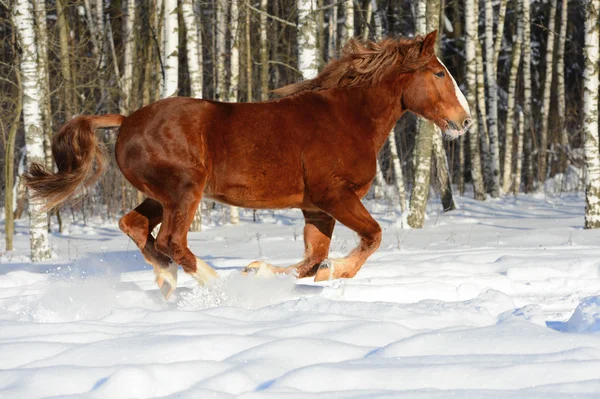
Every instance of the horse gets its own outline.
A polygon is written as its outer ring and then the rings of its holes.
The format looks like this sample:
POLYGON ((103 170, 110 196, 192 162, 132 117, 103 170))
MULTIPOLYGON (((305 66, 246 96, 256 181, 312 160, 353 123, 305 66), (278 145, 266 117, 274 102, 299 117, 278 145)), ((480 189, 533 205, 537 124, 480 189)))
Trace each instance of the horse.
POLYGON ((83 187, 92 185, 107 167, 104 152, 95 135, 95 129, 120 127, 115 148, 116 161, 125 178, 148 198, 120 219, 119 228, 133 240, 153 269, 159 289, 166 300, 176 288, 178 264, 202 285, 219 276, 213 269, 188 249, 187 234, 202 196, 233 206, 261 209, 300 208, 304 217, 304 258, 294 266, 280 267, 253 261, 244 271, 252 271, 259 267, 271 272, 293 274, 299 278, 314 277, 315 281, 354 277, 381 242, 382 230, 361 202, 368 191, 376 174, 377 155, 397 120, 408 111, 433 122, 447 135, 458 138, 472 122, 469 107, 455 80, 434 52, 437 30, 423 37, 394 39, 388 38, 378 42, 349 40, 338 59, 331 60, 316 77, 273 90, 280 98, 258 103, 229 103, 182 97, 165 98, 128 115, 79 116, 70 121, 53 137, 52 152, 57 168, 55 173, 38 164, 32 164, 24 178, 33 196, 45 201, 45 209, 55 208, 71 198, 83 187), (336 220, 356 232, 360 239, 358 246, 342 259, 328 259, 330 243, 336 220), (159 223, 160 229, 155 239, 151 232, 159 223))

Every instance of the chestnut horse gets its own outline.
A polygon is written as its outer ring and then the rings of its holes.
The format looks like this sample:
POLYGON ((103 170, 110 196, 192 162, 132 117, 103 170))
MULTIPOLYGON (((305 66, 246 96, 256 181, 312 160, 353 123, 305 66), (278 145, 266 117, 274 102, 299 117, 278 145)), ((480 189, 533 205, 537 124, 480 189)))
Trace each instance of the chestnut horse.
MULTIPOLYGON (((293 273, 300 278, 314 275, 315 281, 353 277, 381 242, 381 229, 361 202, 375 176, 377 155, 396 122, 408 110, 435 123, 447 134, 457 138, 471 124, 469 107, 451 75, 434 53, 437 31, 423 38, 407 39, 386 39, 378 43, 352 40, 346 45, 340 58, 330 62, 317 77, 275 90, 283 98, 260 103, 226 103, 190 98, 168 98, 139 109, 130 115, 80 116, 70 121, 53 138, 52 150, 58 171, 53 173, 33 164, 26 177, 28 187, 39 197, 45 200, 47 209, 60 205, 74 195, 80 187, 90 185, 100 176, 106 163, 93 129, 120 126, 115 152, 118 165, 126 179, 149 198, 120 220, 119 226, 137 245, 148 263, 153 266, 161 292, 167 299, 176 287, 177 264, 202 284, 219 275, 188 249, 187 234, 202 196, 230 205, 253 208, 301 208, 305 219, 304 237, 305 252, 303 261, 286 268, 265 265, 269 271, 293 273), (360 243, 347 257, 327 260, 332 234, 336 220, 360 235, 360 243), (160 222, 161 226, 156 238, 150 233, 160 222)), ((253 262, 249 269, 263 263, 253 262)))

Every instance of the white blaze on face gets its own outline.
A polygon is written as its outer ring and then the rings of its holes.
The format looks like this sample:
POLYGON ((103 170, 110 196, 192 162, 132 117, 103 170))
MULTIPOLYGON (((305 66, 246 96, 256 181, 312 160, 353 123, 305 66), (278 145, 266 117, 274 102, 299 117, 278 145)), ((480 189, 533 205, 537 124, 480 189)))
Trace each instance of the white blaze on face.
POLYGON ((469 106, 467 101, 465 97, 459 88, 454 78, 449 72, 448 70, 439 58, 437 58, 439 63, 445 68, 447 75, 451 77, 454 85, 455 91, 456 96, 458 101, 465 111, 469 116, 471 115, 469 106))

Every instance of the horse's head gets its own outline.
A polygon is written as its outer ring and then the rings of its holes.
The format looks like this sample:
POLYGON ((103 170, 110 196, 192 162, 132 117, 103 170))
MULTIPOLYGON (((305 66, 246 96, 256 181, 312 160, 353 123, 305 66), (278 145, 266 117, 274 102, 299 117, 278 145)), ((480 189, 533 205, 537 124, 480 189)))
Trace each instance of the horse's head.
POLYGON ((446 134, 454 138, 464 134, 471 123, 471 113, 467 102, 456 82, 442 62, 435 55, 434 50, 437 31, 433 31, 426 36, 422 42, 419 56, 429 60, 425 65, 413 71, 406 81, 402 97, 403 106, 408 110, 433 122, 446 134))

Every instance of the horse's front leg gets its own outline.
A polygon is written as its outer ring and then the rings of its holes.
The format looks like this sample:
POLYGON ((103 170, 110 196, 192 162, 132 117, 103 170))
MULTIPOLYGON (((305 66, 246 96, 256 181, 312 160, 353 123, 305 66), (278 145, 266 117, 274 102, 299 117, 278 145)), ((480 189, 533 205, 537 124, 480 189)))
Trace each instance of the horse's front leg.
POLYGON ((360 238, 360 243, 348 256, 338 259, 328 259, 321 264, 315 276, 315 281, 320 281, 341 278, 353 278, 372 253, 376 251, 381 242, 382 231, 379 225, 372 217, 364 206, 355 192, 349 189, 341 187, 337 190, 330 189, 325 196, 315 201, 319 207, 340 222, 357 233, 360 238))
POLYGON ((286 267, 280 267, 269 264, 262 261, 256 261, 249 264, 243 271, 245 273, 253 272, 259 274, 266 272, 270 274, 275 273, 292 274, 300 278, 314 276, 317 272, 319 266, 328 256, 331 238, 335 224, 335 219, 323 211, 303 210, 305 220, 304 235, 305 252, 303 260, 294 265, 286 267))

